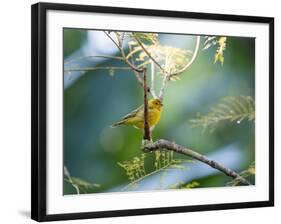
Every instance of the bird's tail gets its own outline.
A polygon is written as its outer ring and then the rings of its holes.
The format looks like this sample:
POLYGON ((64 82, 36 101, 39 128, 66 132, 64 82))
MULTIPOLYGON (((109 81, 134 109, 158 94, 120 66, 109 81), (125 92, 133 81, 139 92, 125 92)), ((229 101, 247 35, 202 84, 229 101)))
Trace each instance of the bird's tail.
POLYGON ((121 120, 121 121, 115 123, 111 125, 111 128, 113 128, 118 126, 124 124, 125 120, 121 120))

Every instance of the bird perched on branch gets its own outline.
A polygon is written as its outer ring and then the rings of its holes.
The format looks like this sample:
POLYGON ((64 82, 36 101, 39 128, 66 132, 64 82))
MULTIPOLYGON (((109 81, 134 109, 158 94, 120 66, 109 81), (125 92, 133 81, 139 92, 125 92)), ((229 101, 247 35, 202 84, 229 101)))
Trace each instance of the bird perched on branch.
MULTIPOLYGON (((113 124, 111 127, 115 127, 121 125, 127 125, 132 126, 139 129, 144 129, 144 105, 143 105, 126 115, 119 121, 113 124)), ((148 101, 148 121, 150 129, 151 131, 159 121, 161 117, 163 103, 158 99, 152 99, 148 101)))

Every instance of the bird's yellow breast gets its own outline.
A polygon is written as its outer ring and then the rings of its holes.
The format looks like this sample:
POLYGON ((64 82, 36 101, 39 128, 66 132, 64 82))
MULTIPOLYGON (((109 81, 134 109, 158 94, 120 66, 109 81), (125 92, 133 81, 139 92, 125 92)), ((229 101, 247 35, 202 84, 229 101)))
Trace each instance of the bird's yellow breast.
POLYGON ((149 109, 148 117, 149 125, 152 126, 156 125, 159 121, 161 117, 162 110, 160 108, 160 110, 153 108, 155 109, 149 109))
MULTIPOLYGON (((152 127, 156 125, 159 121, 161 117, 162 110, 161 109, 149 108, 148 113, 148 122, 150 127, 152 127)), ((134 126, 140 129, 144 129, 144 112, 142 109, 133 120, 135 121, 130 121, 134 123, 134 126)))

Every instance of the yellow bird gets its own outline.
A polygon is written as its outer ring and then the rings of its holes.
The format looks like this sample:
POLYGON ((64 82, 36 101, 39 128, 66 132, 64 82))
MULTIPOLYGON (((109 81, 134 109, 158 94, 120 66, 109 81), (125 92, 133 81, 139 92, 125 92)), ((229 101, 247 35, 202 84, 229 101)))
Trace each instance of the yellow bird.
MULTIPOLYGON (((144 130, 144 105, 143 105, 126 115, 119 121, 113 124, 112 127, 115 127, 121 125, 126 125, 133 126, 136 128, 144 130)), ((148 121, 150 129, 151 131, 159 121, 161 117, 162 109, 163 105, 159 99, 152 99, 148 101, 148 121)))

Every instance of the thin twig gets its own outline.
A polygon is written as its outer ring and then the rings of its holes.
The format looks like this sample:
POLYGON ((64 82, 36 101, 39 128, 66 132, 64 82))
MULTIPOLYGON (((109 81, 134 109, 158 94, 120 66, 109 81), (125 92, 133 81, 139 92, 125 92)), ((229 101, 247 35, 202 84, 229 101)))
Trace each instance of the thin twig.
POLYGON ((149 61, 152 63, 150 63, 151 67, 151 75, 150 73, 151 77, 150 90, 150 91, 153 97, 153 98, 157 98, 157 96, 155 92, 155 66, 153 61, 149 61))
POLYGON ((198 53, 200 44, 200 36, 197 36, 196 40, 196 44, 194 52, 192 57, 190 61, 180 70, 174 73, 170 74, 170 77, 175 76, 180 74, 186 70, 187 70, 187 68, 191 66, 195 59, 198 53))
POLYGON ((120 47, 123 48, 124 32, 122 32, 122 36, 120 36, 116 31, 115 34, 117 36, 118 42, 120 47))
POLYGON ((95 55, 91 56, 92 55, 88 56, 83 56, 75 58, 69 60, 64 63, 65 65, 70 63, 76 61, 83 59, 92 58, 101 58, 114 59, 123 61, 125 60, 121 57, 106 55, 95 55))
POLYGON ((147 55, 159 68, 163 73, 164 74, 168 74, 165 70, 157 61, 149 52, 144 46, 140 40, 136 37, 137 36, 133 34, 133 36, 139 45, 147 55))
POLYGON ((136 49, 130 51, 129 54, 127 54, 126 58, 128 59, 134 54, 142 50, 141 46, 140 48, 136 48, 136 49))
POLYGON ((122 49, 119 45, 110 35, 111 34, 109 34, 105 31, 103 31, 107 36, 114 44, 119 50, 120 51, 122 51, 122 49))
POLYGON ((191 59, 181 70, 171 74, 166 74, 164 78, 163 79, 159 94, 159 98, 162 102, 163 101, 165 90, 168 82, 172 76, 176 76, 185 71, 191 66, 195 59, 198 53, 200 44, 200 36, 197 36, 196 40, 196 44, 194 52, 191 59))
POLYGON ((134 37, 134 38, 142 49, 147 55, 150 59, 152 61, 156 64, 163 73, 164 77, 162 83, 162 85, 160 89, 159 96, 158 98, 162 101, 163 101, 165 89, 167 85, 168 82, 172 76, 175 76, 180 74, 187 70, 192 64, 194 62, 199 50, 200 42, 200 36, 197 36, 196 40, 196 44, 194 52, 190 61, 180 70, 174 73, 168 73, 157 61, 150 53, 145 47, 141 41, 135 36, 137 35, 133 35, 134 37))
MULTIPOLYGON (((134 70, 132 70, 137 80, 141 85, 142 87, 144 86, 144 82, 142 77, 141 77, 140 73, 134 70)), ((129 60, 131 64, 135 66, 133 59, 134 58, 129 59, 127 56, 127 60, 129 60)), ((129 50, 131 53, 132 49, 131 46, 129 44, 129 50)), ((150 87, 147 86, 148 92, 150 92, 150 87)))
POLYGON ((123 48, 122 45, 122 43, 119 36, 117 34, 116 36, 118 40, 118 44, 105 30, 104 32, 117 47, 119 50, 123 58, 125 63, 133 70, 140 73, 144 71, 143 70, 139 68, 138 68, 131 63, 130 62, 127 58, 123 48))
MULTIPOLYGON (((132 72, 134 73, 136 78, 143 88, 144 85, 144 82, 142 78, 138 72, 134 71, 132 72)), ((147 91, 150 92, 150 87, 147 86, 147 91)))
POLYGON ((74 182, 73 184, 73 181, 68 170, 66 166, 64 166, 64 175, 68 178, 68 182, 72 185, 75 190, 76 190, 77 194, 80 194, 80 191, 78 185, 77 186, 74 182))
MULTIPOLYGON (((167 83, 169 80, 170 75, 165 70, 148 51, 144 46, 140 40, 133 34, 133 36, 139 45, 147 55, 150 59, 152 61, 151 65, 151 67, 153 63, 156 64, 163 73, 164 78, 163 79, 162 85, 160 91, 158 99, 159 98, 162 102, 163 100, 164 93, 167 83)), ((151 88, 154 88, 153 85, 151 84, 151 88)), ((153 74, 150 75, 154 75, 154 72, 153 74)), ((156 94, 154 94, 155 95, 156 97, 156 94)), ((155 93, 155 91, 153 92, 155 93)))
POLYGON ((144 62, 137 65, 138 68, 140 68, 150 64, 152 62, 148 61, 144 61, 144 62))
POLYGON ((149 124, 148 119, 148 106, 147 91, 147 87, 146 76, 147 70, 144 66, 143 71, 143 75, 144 85, 143 89, 144 93, 144 134, 143 139, 146 140, 150 141, 151 140, 151 136, 149 124))
POLYGON ((163 101, 165 90, 169 80, 169 76, 167 75, 165 75, 162 81, 162 84, 160 90, 159 95, 158 99, 159 98, 161 102, 163 101))
POLYGON ((148 143, 144 145, 143 146, 143 151, 145 152, 149 152, 154 151, 160 149, 165 150, 169 150, 185 155, 189 156, 194 159, 198 160, 222 172, 228 176, 232 177, 234 179, 238 180, 242 183, 246 185, 251 185, 251 183, 234 171, 215 161, 210 159, 207 157, 201 154, 190 149, 184 147, 173 142, 167 141, 169 140, 160 139, 153 143, 148 143))
POLYGON ((76 68, 68 68, 64 69, 64 72, 68 72, 81 71, 88 71, 103 70, 129 70, 132 68, 128 67, 121 67, 115 66, 117 67, 111 66, 100 67, 96 66, 98 67, 92 67, 76 68))

